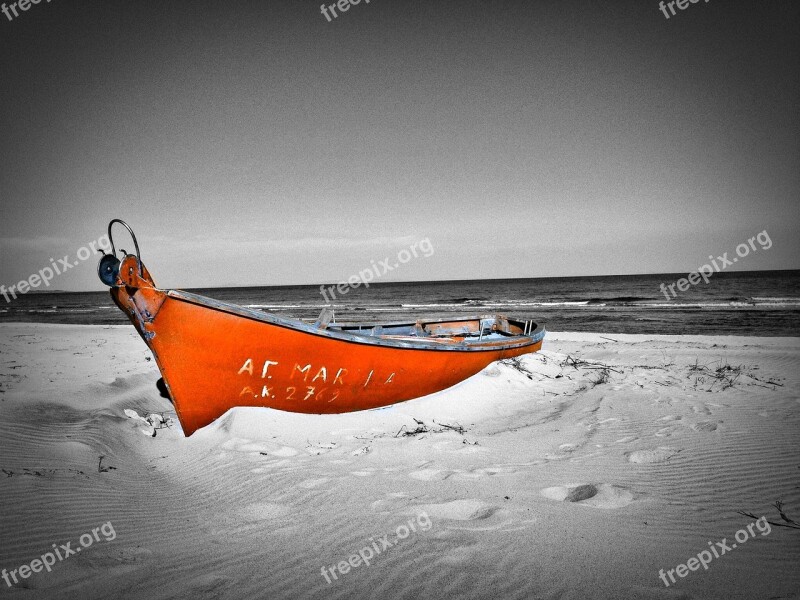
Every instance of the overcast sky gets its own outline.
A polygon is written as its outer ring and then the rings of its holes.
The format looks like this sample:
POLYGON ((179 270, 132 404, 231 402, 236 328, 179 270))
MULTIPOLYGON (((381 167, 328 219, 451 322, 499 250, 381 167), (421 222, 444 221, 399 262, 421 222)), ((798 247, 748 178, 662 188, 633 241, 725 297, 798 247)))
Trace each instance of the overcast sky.
MULTIPOLYGON (((10 20, 0 13, 0 283, 11 285, 101 236, 113 216, 127 220, 137 232, 144 260, 160 285, 172 287, 322 283, 340 280, 427 237, 436 252, 396 268, 384 281, 688 272, 766 229, 773 246, 740 260, 734 269, 800 269, 800 109, 799 53, 800 3, 792 0, 698 2, 666 19, 656 0, 513 2, 363 0, 328 22, 317 0, 203 2, 43 0, 10 20)), ((100 289, 94 256, 55 281, 53 287, 74 290, 100 289)), ((120 229, 118 246, 133 250, 120 229)))

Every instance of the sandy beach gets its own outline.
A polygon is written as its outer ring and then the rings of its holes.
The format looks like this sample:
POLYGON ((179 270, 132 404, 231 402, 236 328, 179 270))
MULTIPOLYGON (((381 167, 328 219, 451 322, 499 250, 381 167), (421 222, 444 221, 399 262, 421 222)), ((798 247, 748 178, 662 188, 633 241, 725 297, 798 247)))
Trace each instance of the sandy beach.
POLYGON ((800 521, 800 363, 798 338, 548 333, 543 351, 514 362, 496 363, 448 391, 384 409, 340 415, 299 415, 263 409, 237 409, 186 439, 168 401, 158 395, 158 367, 131 326, 0 325, 0 492, 2 531, 0 596, 27 598, 748 598, 800 598, 800 532, 785 519, 800 521))

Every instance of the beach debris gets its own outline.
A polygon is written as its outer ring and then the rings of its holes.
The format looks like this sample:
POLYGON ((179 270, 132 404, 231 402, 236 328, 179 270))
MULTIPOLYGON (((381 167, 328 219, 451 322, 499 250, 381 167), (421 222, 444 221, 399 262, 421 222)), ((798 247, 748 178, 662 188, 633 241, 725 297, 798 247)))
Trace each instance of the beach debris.
POLYGON ((572 357, 571 355, 567 355, 566 359, 563 362, 563 364, 574 367, 576 369, 582 366, 589 365, 590 363, 578 357, 579 358, 572 357))
POLYGON ((779 500, 773 504, 778 511, 782 519, 788 523, 800 526, 800 524, 787 516, 784 512, 782 507, 784 503, 779 500))
MULTIPOLYGON (((517 358, 500 361, 505 365, 515 369, 529 377, 533 374, 538 378, 558 379, 562 377, 572 380, 576 370, 582 383, 577 389, 563 395, 572 396, 589 390, 599 385, 612 382, 614 373, 623 375, 635 373, 636 377, 632 382, 640 388, 645 389, 647 385, 655 385, 663 387, 677 387, 687 390, 711 392, 722 392, 732 389, 751 386, 763 387, 774 391, 785 385, 785 379, 761 375, 757 365, 733 365, 722 359, 701 365, 697 359, 692 363, 677 364, 664 354, 663 363, 655 365, 639 364, 617 367, 597 361, 584 360, 579 356, 568 355, 560 357, 557 364, 562 368, 562 372, 554 376, 528 370, 525 365, 531 365, 530 358, 526 364, 517 358)), ((552 393, 545 390, 543 394, 552 393)))
POLYGON ((458 425, 453 425, 442 423, 437 423, 437 424, 446 429, 455 431, 456 432, 463 435, 464 434, 466 430, 461 426, 457 424, 458 425))
MULTIPOLYGON (((413 429, 409 429, 406 425, 401 426, 400 430, 394 435, 395 438, 400 437, 411 437, 431 433, 440 433, 452 431, 463 436, 469 431, 459 424, 438 423, 434 421, 433 422, 438 428, 429 427, 422 421, 412 417, 417 426, 413 429)), ((461 443, 469 445, 479 445, 478 441, 470 441, 464 436, 461 443)))
POLYGON ((351 453, 352 456, 357 456, 364 455, 370 452, 371 448, 368 446, 364 446, 356 450, 351 453))
POLYGON ((47 478, 51 478, 60 473, 79 475, 86 477, 89 477, 84 471, 72 468, 64 469, 41 469, 23 468, 22 471, 17 471, 9 470, 2 468, 0 471, 6 474, 7 478, 14 476, 30 476, 47 478))
MULTIPOLYGON (((501 359, 500 363, 513 369, 519 372, 527 377, 528 379, 533 380, 533 373, 526 368, 523 364, 521 357, 514 357, 502 360, 501 359)), ((549 376, 545 376, 549 378, 549 376)))
POLYGON ((146 421, 146 419, 138 414, 135 410, 131 409, 124 409, 124 413, 128 418, 135 419, 143 421, 146 421))
POLYGON ((694 389, 697 389, 698 384, 705 384, 707 380, 711 383, 706 391, 712 391, 715 384, 720 383, 720 391, 733 387, 741 375, 743 367, 740 365, 734 367, 727 363, 723 364, 721 360, 719 366, 715 368, 711 368, 707 365, 700 365, 696 359, 695 364, 689 366, 689 377, 695 373, 694 389))
POLYGON ((156 433, 155 429, 149 421, 144 417, 138 414, 135 410, 129 409, 125 409, 124 414, 130 419, 143 424, 138 427, 138 429, 141 433, 150 437, 155 437, 156 433))
POLYGON ((338 446, 336 442, 324 443, 312 443, 307 440, 307 444, 305 448, 306 452, 312 455, 319 455, 328 452, 337 448, 338 446))
POLYGON ((585 369, 597 369, 603 371, 607 371, 622 374, 623 371, 614 368, 606 364, 598 362, 591 362, 584 360, 579 357, 577 358, 576 358, 568 354, 562 365, 571 366, 576 369, 582 368, 585 369))
POLYGON ((134 409, 124 409, 124 414, 130 419, 143 424, 138 427, 140 432, 150 437, 155 437, 157 430, 170 427, 172 423, 172 418, 165 417, 163 413, 149 413, 146 417, 139 415, 134 409))
POLYGON ((601 369, 596 380, 592 380, 593 387, 595 386, 609 382, 609 375, 610 369, 607 367, 601 369))
POLYGON ((426 433, 430 431, 428 427, 424 423, 424 422, 412 417, 413 420, 417 423, 417 427, 412 430, 408 430, 405 425, 403 425, 394 437, 399 437, 402 433, 402 435, 407 437, 421 434, 426 433))
POLYGON ((412 418, 417 425, 414 429, 408 429, 406 425, 401 426, 400 430, 396 433, 394 437, 400 437, 401 435, 407 437, 428 433, 441 433, 447 431, 453 431, 461 435, 465 434, 467 430, 459 424, 452 425, 452 424, 432 422, 440 427, 438 429, 434 429, 429 427, 422 421, 412 417, 412 418))
POLYGON ((100 455, 99 458, 98 467, 98 471, 99 473, 108 472, 111 470, 116 470, 116 467, 112 466, 103 466, 102 464, 103 460, 105 457, 105 455, 100 455))
POLYGON ((769 389, 775 390, 775 386, 783 387, 783 384, 773 379, 762 379, 755 375, 753 371, 758 370, 758 366, 748 367, 744 365, 733 366, 721 359, 715 363, 699 364, 696 358, 694 365, 689 365, 687 378, 694 378, 693 389, 707 392, 722 391, 732 388, 737 384, 744 385, 752 385, 769 389))
MULTIPOLYGON (((800 529, 800 523, 789 517, 787 515, 783 510, 784 502, 778 499, 773 505, 777 510, 783 522, 766 520, 771 525, 795 529, 800 529)), ((743 511, 735 511, 739 514, 757 520, 764 517, 758 517, 751 512, 743 511)))
MULTIPOLYGON (((4 394, 11 389, 13 385, 21 381, 22 379, 22 375, 15 374, 11 373, 0 373, 0 394, 4 394)), ((21 365, 12 365, 8 368, 12 369, 16 369, 21 367, 21 365)))

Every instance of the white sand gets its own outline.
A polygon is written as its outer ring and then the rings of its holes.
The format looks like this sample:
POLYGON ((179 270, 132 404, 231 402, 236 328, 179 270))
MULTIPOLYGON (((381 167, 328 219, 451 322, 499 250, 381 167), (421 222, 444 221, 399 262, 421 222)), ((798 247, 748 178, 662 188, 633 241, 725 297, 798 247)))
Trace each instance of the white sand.
POLYGON ((58 326, 11 324, 0 326, 0 567, 10 571, 71 540, 73 549, 82 534, 111 521, 116 538, 101 540, 10 588, 0 579, 0 596, 27 598, 726 598, 800 598, 800 530, 776 527, 751 539, 666 587, 658 576, 701 552, 753 522, 735 511, 744 510, 781 521, 773 502, 782 499, 785 513, 800 522, 800 339, 690 336, 548 334, 544 351, 521 360, 526 373, 498 363, 449 391, 381 410, 341 415, 299 415, 262 409, 237 409, 186 439, 176 422, 150 436, 151 425, 124 412, 175 414, 154 387, 159 374, 145 346, 130 327, 58 326), (328 584, 321 571, 402 530, 409 536, 328 584), (738 371, 723 371, 731 385, 690 368, 695 365, 743 367, 738 371), (572 366, 568 357, 609 365, 607 382, 597 364, 572 366))

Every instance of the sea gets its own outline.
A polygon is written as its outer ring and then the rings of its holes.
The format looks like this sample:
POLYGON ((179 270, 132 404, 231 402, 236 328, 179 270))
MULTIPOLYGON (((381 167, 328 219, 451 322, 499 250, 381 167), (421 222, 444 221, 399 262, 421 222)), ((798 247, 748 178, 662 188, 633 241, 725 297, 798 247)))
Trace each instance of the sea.
MULTIPOLYGON (((302 320, 314 320, 326 305, 333 309, 336 322, 413 321, 418 319, 476 315, 501 314, 514 318, 533 319, 551 331, 581 331, 606 333, 738 335, 751 336, 800 336, 800 270, 724 272, 713 274, 708 283, 700 282, 667 298, 661 289, 684 277, 686 273, 605 276, 378 283, 348 289, 344 295, 334 290, 335 298, 326 301, 318 285, 209 288, 187 290, 219 300, 302 320)), ((129 323, 113 303, 107 290, 98 280, 98 291, 30 293, 8 303, 0 296, 0 322, 26 322, 97 325, 129 323)))

